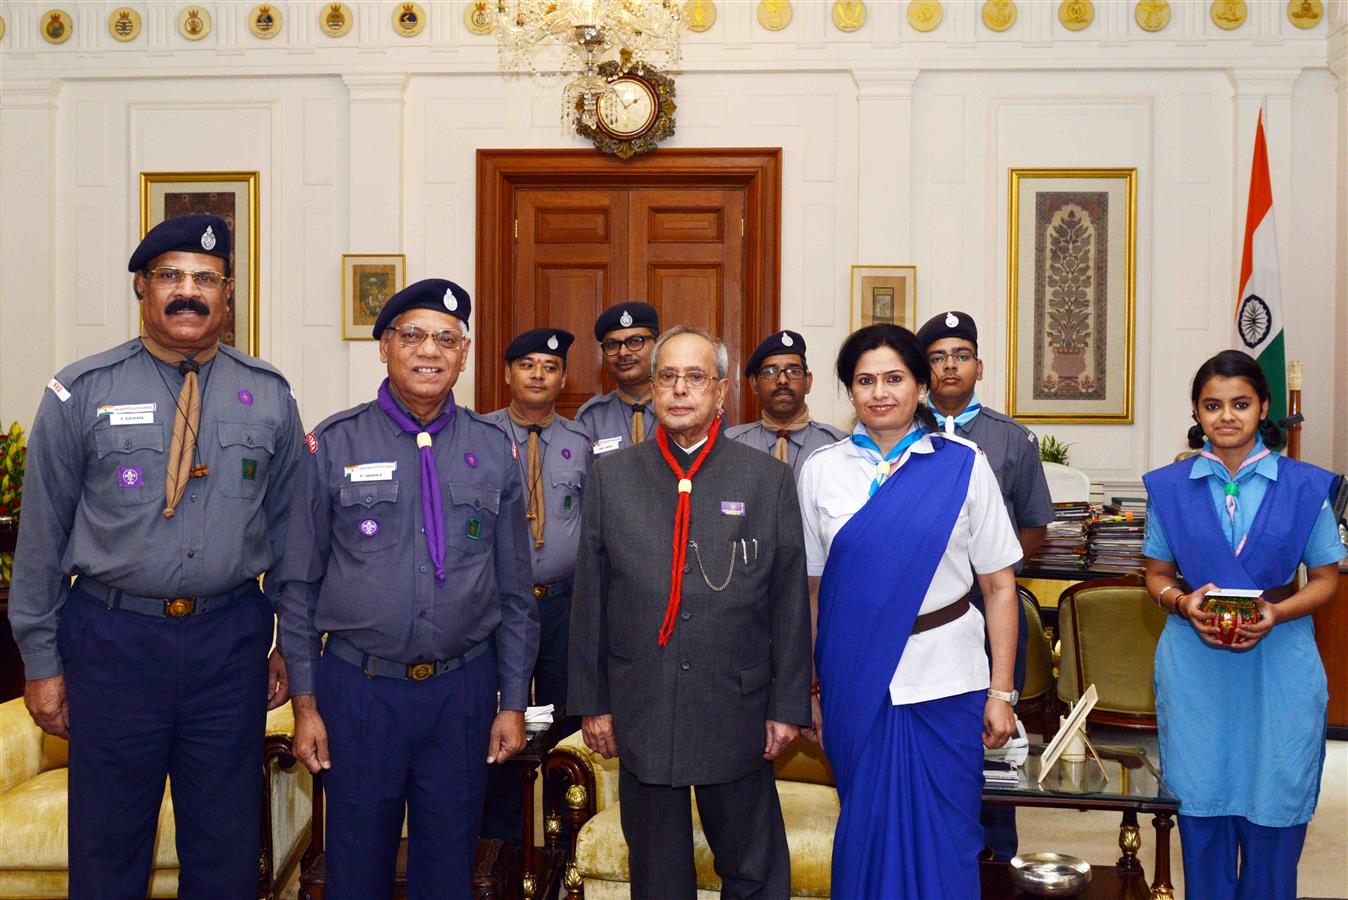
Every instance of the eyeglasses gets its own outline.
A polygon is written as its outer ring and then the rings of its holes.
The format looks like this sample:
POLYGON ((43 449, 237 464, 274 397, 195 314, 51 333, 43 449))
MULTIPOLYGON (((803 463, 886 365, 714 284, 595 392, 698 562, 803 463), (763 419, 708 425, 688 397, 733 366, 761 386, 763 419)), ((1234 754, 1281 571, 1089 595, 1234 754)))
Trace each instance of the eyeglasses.
POLYGON ((760 368, 755 374, 758 379, 765 382, 776 382, 781 374, 785 374, 789 381, 802 381, 808 373, 802 365, 789 365, 785 367, 781 367, 774 365, 768 365, 760 368))
POLYGON ((694 369, 683 374, 671 369, 663 369, 656 373, 653 380, 658 387, 665 390, 672 390, 681 378, 690 391, 703 391, 712 383, 712 378, 705 371, 694 369))
POLYGON ((403 347, 410 348, 417 348, 421 346, 428 336, 432 337, 437 347, 442 350, 449 352, 463 350, 468 339, 457 332, 449 329, 445 329, 433 332, 412 324, 407 324, 396 327, 395 332, 398 340, 403 347))
POLYGON ((189 278, 199 287, 205 289, 220 289, 228 278, 222 273, 211 270, 188 271, 173 267, 159 267, 148 270, 147 274, 152 284, 163 287, 176 287, 189 278))
POLYGON ((960 351, 952 354, 948 354, 944 352, 939 352, 933 353, 928 356, 928 362, 934 368, 938 368, 944 366, 948 360, 952 359, 961 366, 977 359, 976 355, 967 351, 960 351))
POLYGON ((647 342, 652 340, 651 336, 635 335, 621 341, 614 339, 604 340, 601 344, 601 348, 605 356, 616 356, 624 346, 632 353, 640 352, 647 342))

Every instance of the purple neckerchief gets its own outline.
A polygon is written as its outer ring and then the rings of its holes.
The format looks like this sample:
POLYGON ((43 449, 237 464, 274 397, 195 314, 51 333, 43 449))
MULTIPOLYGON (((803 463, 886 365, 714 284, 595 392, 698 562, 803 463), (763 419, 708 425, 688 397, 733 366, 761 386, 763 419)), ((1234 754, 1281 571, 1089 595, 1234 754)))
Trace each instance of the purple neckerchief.
POLYGON ((444 563, 444 531, 441 494, 431 438, 450 424, 458 410, 451 390, 449 397, 447 412, 424 427, 409 416, 398 406, 392 395, 387 377, 381 384, 377 393, 379 406, 405 432, 416 435, 417 444, 420 449, 421 475, 420 482, 423 514, 427 547, 434 567, 437 581, 443 583, 446 578, 444 563))

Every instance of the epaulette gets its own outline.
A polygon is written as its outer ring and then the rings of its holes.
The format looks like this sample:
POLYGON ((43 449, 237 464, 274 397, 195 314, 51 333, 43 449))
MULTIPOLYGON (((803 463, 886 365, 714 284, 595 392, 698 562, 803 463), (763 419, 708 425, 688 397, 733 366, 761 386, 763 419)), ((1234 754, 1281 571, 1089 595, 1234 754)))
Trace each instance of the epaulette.
POLYGON ((816 425, 829 436, 834 438, 835 441, 841 439, 846 438, 848 435, 840 429, 825 422, 821 422, 814 419, 812 423, 816 425))
POLYGON ((501 433, 509 442, 512 438, 501 423, 491 417, 491 413, 480 413, 474 410, 464 407, 460 407, 460 411, 468 414, 469 418, 482 423, 501 433))
POLYGON ((1033 437, 1034 433, 1024 425, 1007 415, 998 411, 984 407, 979 413, 980 416, 985 416, 995 421, 1013 426, 1021 432, 1033 437))
MULTIPOLYGON (((53 380, 59 383, 67 391, 81 376, 97 370, 110 367, 131 358, 144 347, 138 337, 109 349, 73 362, 58 372, 53 380)), ((54 392, 55 387, 48 385, 54 392)))
POLYGON ((752 428, 761 423, 755 422, 750 423, 745 423, 727 428, 725 432, 725 437, 733 440, 740 436, 749 432, 752 428))
POLYGON ((608 401, 611 397, 615 396, 612 392, 596 395, 585 402, 577 411, 576 417, 577 419, 587 410, 591 407, 599 405, 608 401))
POLYGON ((375 404, 375 400, 367 402, 336 413, 323 420, 310 431, 306 437, 317 436, 336 423, 352 418, 375 404))
POLYGON ((250 368, 269 373, 280 379, 289 388, 289 382, 281 372, 269 363, 263 360, 244 353, 230 345, 221 343, 219 347, 220 352, 234 360, 250 368))
POLYGON ((587 431, 583 427, 573 420, 563 416, 558 415, 555 420, 558 425, 564 429, 569 431, 584 439, 588 444, 590 441, 590 437, 587 431))

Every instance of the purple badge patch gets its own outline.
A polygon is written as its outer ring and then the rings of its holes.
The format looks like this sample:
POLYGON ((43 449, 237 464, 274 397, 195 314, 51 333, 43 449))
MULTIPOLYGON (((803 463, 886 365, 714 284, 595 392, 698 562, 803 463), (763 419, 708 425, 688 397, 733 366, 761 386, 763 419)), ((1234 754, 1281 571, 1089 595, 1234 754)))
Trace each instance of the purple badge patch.
POLYGON ((479 463, 478 457, 472 452, 465 453, 464 459, 468 466, 474 468, 478 467, 479 463))
POLYGON ((131 488, 142 488, 144 483, 140 467, 119 467, 117 473, 119 486, 124 489, 131 488))
POLYGON ((359 529, 362 534, 367 537, 372 537, 378 534, 379 530, 379 525, 374 519, 365 519, 360 522, 359 529))
POLYGON ((240 402, 245 405, 252 405, 254 398, 250 391, 244 389, 237 392, 237 397, 240 402))
POLYGON ((564 459, 570 459, 572 455, 569 448, 562 448, 561 454, 564 459))

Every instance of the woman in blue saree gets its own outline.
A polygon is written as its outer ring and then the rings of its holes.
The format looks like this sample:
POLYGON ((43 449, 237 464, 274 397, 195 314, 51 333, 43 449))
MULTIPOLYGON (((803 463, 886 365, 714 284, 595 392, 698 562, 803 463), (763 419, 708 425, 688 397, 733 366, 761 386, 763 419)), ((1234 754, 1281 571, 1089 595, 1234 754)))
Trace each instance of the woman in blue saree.
POLYGON ((835 776, 841 803, 832 859, 832 897, 959 900, 979 897, 978 856, 983 846, 980 812, 983 747, 1002 746, 1014 731, 1013 671, 1017 628, 1014 564, 1022 554, 989 462, 972 442, 939 433, 925 403, 929 366, 913 333, 897 326, 877 323, 851 335, 838 353, 837 374, 856 411, 858 423, 850 438, 816 451, 802 467, 799 490, 812 592, 817 598, 817 704, 814 737, 821 738, 835 776), (990 675, 982 615, 967 602, 975 574, 985 595, 992 660, 990 675))
POLYGON ((1194 424, 1188 442, 1200 454, 1144 475, 1149 498, 1145 551, 1147 586, 1156 603, 1171 612, 1155 654, 1155 683, 1163 778, 1180 799, 1179 821, 1187 894, 1207 900, 1291 900, 1296 897, 1296 870, 1308 823, 1317 802, 1325 750, 1327 685, 1309 614, 1332 600, 1344 551, 1327 502, 1333 476, 1322 469, 1274 454, 1283 441, 1278 427, 1267 419, 1270 389, 1257 363, 1244 353, 1230 349, 1204 362, 1191 384, 1194 424), (1231 645, 1221 644, 1214 614, 1201 609, 1205 594, 1217 588, 1259 590, 1260 621, 1240 626, 1231 645), (1307 584, 1297 588, 1298 564, 1307 566, 1307 584))

